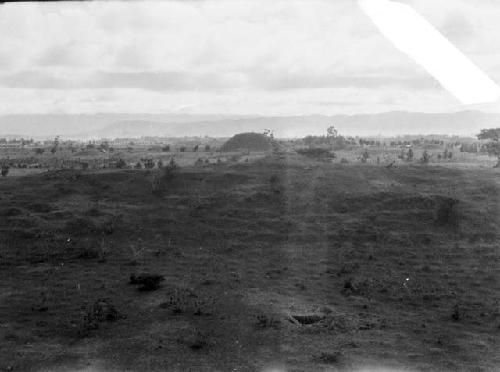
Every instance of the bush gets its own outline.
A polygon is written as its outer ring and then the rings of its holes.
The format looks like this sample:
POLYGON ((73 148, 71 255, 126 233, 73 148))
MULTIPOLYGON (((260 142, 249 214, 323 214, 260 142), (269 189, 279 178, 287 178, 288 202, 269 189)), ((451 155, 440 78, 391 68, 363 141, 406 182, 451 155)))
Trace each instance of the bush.
POLYGON ((189 288, 180 287, 174 289, 167 301, 160 304, 160 308, 169 309, 174 314, 189 314, 197 316, 206 315, 210 315, 214 313, 215 299, 211 298, 201 298, 189 288))
POLYGON ((459 223, 459 216, 457 210, 457 206, 460 200, 451 198, 446 198, 441 201, 439 206, 436 212, 435 223, 436 225, 440 226, 457 227, 459 223))
POLYGON ((1 168, 1 175, 2 177, 6 177, 8 175, 10 168, 8 165, 3 165, 1 168))
POLYGON ((161 282, 165 280, 163 276, 155 274, 144 274, 136 276, 135 274, 131 274, 129 283, 135 285, 140 285, 139 290, 144 291, 151 291, 159 289, 161 282))
POLYGON ((87 307, 84 311, 81 321, 79 332, 81 336, 86 336, 91 330, 95 330, 99 328, 100 323, 107 321, 110 322, 118 320, 121 317, 115 307, 109 299, 101 298, 96 301, 90 306, 87 307))

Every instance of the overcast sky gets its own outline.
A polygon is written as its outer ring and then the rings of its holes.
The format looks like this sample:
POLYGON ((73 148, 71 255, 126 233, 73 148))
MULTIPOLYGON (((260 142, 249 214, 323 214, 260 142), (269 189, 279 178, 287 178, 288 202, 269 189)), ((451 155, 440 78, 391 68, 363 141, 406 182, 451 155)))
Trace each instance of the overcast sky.
MULTIPOLYGON (((420 67, 386 40, 354 0, 296 1, 193 1, 147 2, 9 3, 0 6, 0 113, 163 112, 285 115, 383 112, 393 110, 444 112, 466 109, 500 111, 498 103, 469 106, 463 106, 420 67)), ((498 0, 405 0, 429 21, 496 82, 500 82, 500 4, 498 0)))

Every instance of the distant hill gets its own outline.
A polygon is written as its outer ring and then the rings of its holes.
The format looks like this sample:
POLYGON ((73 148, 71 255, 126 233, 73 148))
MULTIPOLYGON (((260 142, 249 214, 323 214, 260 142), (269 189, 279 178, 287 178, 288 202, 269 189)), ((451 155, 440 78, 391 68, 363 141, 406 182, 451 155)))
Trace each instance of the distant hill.
POLYGON ((237 134, 232 137, 221 147, 221 151, 226 152, 245 150, 254 151, 267 151, 271 149, 272 145, 270 139, 266 136, 259 133, 255 133, 250 132, 244 133, 237 134))
POLYGON ((38 115, 0 115, 0 137, 12 134, 28 137, 48 137, 56 135, 77 139, 158 136, 174 137, 195 136, 230 137, 236 133, 247 132, 261 132, 265 129, 271 129, 278 138, 302 137, 309 134, 316 135, 325 134, 327 126, 334 125, 342 135, 375 136, 379 135, 388 136, 410 134, 442 134, 475 135, 483 128, 498 127, 500 122, 500 114, 475 111, 464 111, 452 113, 420 113, 396 111, 376 114, 334 115, 277 116, 271 117, 251 116, 165 114, 84 114, 72 115, 68 114, 38 115))

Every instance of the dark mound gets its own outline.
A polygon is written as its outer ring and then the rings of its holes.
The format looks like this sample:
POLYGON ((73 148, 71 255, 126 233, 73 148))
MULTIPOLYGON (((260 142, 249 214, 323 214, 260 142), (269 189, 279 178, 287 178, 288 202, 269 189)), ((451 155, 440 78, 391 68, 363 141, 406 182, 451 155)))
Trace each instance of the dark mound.
POLYGON ((243 150, 256 151, 267 151, 272 149, 272 144, 270 139, 266 136, 262 134, 249 132, 250 133, 241 133, 236 135, 231 138, 221 147, 221 151, 226 152, 239 151, 243 150))

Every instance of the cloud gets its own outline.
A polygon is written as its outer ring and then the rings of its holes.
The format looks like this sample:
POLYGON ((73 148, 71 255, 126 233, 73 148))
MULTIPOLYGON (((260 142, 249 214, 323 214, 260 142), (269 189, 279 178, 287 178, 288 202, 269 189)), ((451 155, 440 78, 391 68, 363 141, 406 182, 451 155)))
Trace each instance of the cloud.
POLYGON ((135 89, 140 89, 156 91, 214 90, 234 88, 238 86, 239 76, 230 73, 222 74, 205 73, 195 74, 184 71, 132 72, 106 72, 100 71, 87 74, 71 74, 71 76, 62 76, 43 71, 24 71, 0 77, 0 85, 8 88, 35 89, 60 89, 64 90, 83 89, 108 89, 112 88, 135 89))
MULTIPOLYGON (((361 110, 455 107, 432 78, 385 39, 352 0, 254 1, 207 0, 203 1, 79 2, 4 4, 0 8, 0 112, 51 107, 51 99, 68 109, 125 111, 142 104, 152 111, 195 103, 193 110, 227 111, 238 110, 250 113, 261 110, 300 113, 300 109, 308 112, 357 107, 361 110), (360 99, 360 105, 314 104, 314 102, 354 102, 360 99), (97 98, 104 90, 111 99, 101 102, 97 98), (11 97, 24 97, 22 102, 11 97)), ((445 0, 437 7, 435 0, 408 0, 416 9, 444 32, 454 36, 467 55, 491 76, 500 76, 498 7, 494 1, 471 2, 463 0, 445 0)))

